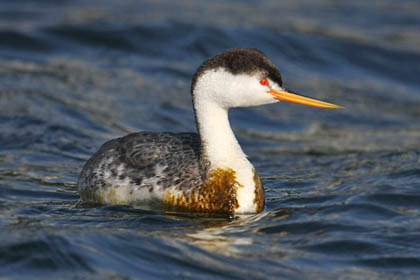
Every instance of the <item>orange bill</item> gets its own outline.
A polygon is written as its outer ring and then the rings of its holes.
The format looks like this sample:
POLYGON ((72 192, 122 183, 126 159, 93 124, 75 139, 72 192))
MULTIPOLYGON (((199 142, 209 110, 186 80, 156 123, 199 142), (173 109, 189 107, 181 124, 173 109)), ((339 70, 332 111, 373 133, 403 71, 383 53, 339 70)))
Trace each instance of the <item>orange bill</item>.
POLYGON ((318 107, 325 108, 344 108, 341 106, 337 105, 306 97, 296 94, 286 90, 281 90, 277 91, 277 90, 270 89, 269 93, 274 96, 275 99, 286 101, 297 103, 305 105, 318 107))

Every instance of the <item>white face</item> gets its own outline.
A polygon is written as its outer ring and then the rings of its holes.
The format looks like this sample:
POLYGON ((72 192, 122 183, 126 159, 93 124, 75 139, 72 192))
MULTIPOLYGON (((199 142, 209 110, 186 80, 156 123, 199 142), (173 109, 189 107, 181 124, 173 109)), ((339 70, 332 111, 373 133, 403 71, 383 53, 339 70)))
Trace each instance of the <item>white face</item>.
POLYGON ((283 90, 278 84, 263 76, 258 74, 251 75, 245 74, 240 74, 234 75, 223 69, 218 69, 216 70, 210 70, 201 75, 196 84, 194 91, 195 98, 204 101, 215 103, 224 108, 257 106, 260 105, 278 102, 269 92, 270 88, 277 90, 283 90), (262 85, 260 81, 265 78, 269 81, 267 85, 262 85))

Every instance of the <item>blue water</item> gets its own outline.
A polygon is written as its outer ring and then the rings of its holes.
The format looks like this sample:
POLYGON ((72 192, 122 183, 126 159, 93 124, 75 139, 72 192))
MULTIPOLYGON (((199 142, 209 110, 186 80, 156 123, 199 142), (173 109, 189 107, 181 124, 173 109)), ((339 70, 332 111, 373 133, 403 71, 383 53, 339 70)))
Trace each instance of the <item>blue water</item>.
POLYGON ((350 1, 167 1, 81 1, 71 0, 55 1, 3 0, 0 9, 0 275, 6 279, 353 279, 418 279, 420 265, 420 2, 412 0, 350 1), (196 131, 189 92, 191 76, 203 60, 230 47, 258 47, 282 70, 285 86, 303 94, 345 106, 343 110, 325 110, 286 103, 232 110, 230 116, 236 135, 261 177, 266 191, 266 208, 263 213, 234 219, 139 209, 126 206, 79 206, 76 182, 82 166, 103 142, 133 131, 196 131))

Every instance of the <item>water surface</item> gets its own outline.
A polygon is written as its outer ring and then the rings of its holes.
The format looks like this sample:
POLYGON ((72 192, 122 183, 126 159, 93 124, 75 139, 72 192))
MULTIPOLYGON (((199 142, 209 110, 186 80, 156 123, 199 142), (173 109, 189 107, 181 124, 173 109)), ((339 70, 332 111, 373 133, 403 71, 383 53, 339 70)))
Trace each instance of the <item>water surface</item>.
POLYGON ((0 7, 0 238, 0 276, 12 279, 30 278, 149 279, 177 278, 185 279, 415 279, 420 272, 420 83, 420 21, 418 1, 272 1, 121 1, 53 1, 5 0, 0 7), (103 142, 133 131, 196 131, 189 91, 191 76, 203 60, 230 47, 258 47, 281 69, 287 87, 303 94, 345 106, 344 110, 325 110, 286 103, 232 110, 230 116, 236 135, 261 177, 266 191, 266 208, 263 213, 232 219, 141 209, 125 206, 79 206, 76 182, 82 166, 103 142))

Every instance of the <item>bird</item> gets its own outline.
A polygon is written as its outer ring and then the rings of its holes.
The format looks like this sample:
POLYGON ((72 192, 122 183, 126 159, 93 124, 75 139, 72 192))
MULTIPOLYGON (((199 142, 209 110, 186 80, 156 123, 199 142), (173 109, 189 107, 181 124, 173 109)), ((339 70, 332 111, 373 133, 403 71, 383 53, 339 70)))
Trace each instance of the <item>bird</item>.
POLYGON ((78 182, 78 188, 82 202, 96 202, 107 205, 112 204, 125 204, 157 203, 162 206, 179 211, 195 213, 209 213, 235 215, 259 213, 265 208, 264 189, 255 169, 241 148, 231 128, 227 113, 230 108, 256 106, 286 101, 324 108, 343 108, 340 106, 300 95, 284 87, 280 71, 261 50, 254 48, 230 48, 206 60, 198 67, 192 79, 191 94, 197 129, 197 133, 182 133, 139 131, 108 141, 88 160, 82 169, 78 182))

